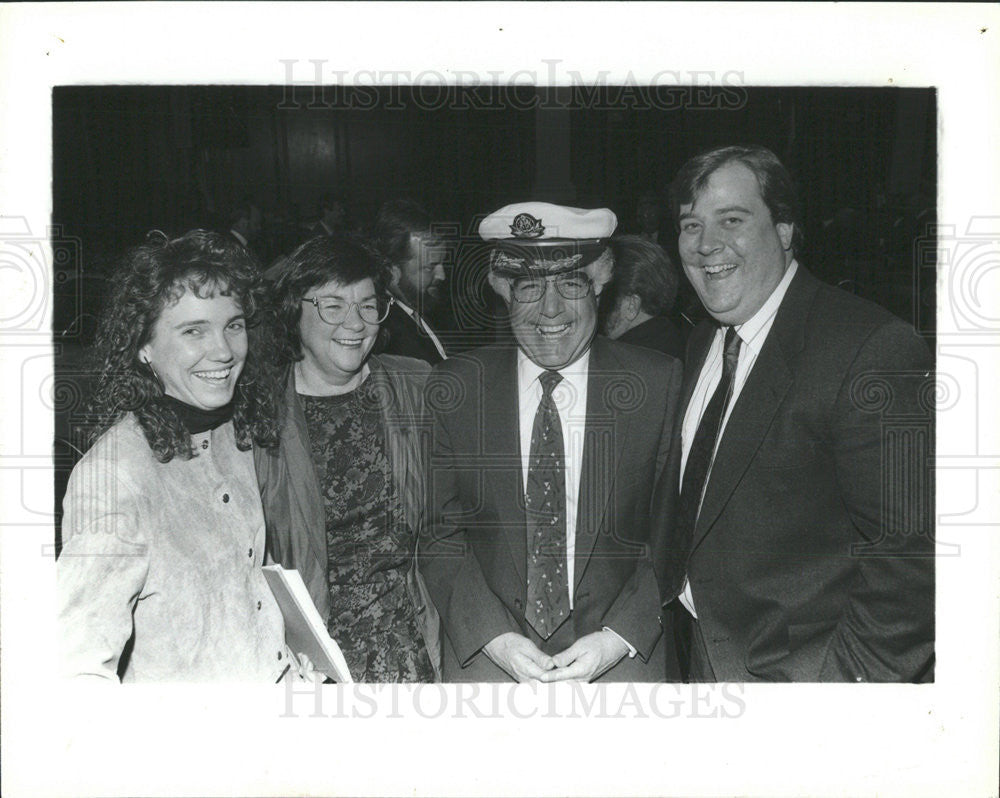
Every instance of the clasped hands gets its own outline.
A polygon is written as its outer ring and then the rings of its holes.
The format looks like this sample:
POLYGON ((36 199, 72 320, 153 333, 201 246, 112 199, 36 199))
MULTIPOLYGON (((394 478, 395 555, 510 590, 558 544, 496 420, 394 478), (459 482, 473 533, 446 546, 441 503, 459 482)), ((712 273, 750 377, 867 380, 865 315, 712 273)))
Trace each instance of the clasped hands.
POLYGON ((518 682, 526 682, 534 680, 545 682, 568 681, 591 681, 610 669, 628 653, 628 647, 620 637, 611 631, 604 630, 585 635, 561 652, 552 656, 543 653, 531 640, 515 632, 507 632, 496 637, 484 646, 483 651, 490 659, 518 682))

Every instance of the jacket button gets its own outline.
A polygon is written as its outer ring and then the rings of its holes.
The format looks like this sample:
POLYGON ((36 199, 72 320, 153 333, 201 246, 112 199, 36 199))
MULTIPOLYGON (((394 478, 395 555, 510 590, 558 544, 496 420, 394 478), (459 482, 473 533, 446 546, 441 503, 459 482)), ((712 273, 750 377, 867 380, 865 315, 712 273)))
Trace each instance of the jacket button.
POLYGON ((253 556, 253 549, 251 546, 248 551, 248 557, 252 558, 253 556))
POLYGON ((283 658, 283 654, 280 650, 277 654, 277 658, 279 661, 283 658))
POLYGON ((260 601, 258 601, 256 605, 257 610, 260 611, 262 607, 262 602, 260 601))
POLYGON ((519 599, 515 599, 514 601, 514 605, 516 609, 521 610, 523 609, 523 604, 521 600, 519 599))
POLYGON ((228 493, 224 493, 222 497, 223 504, 224 503, 228 503, 230 499, 230 497, 228 493))

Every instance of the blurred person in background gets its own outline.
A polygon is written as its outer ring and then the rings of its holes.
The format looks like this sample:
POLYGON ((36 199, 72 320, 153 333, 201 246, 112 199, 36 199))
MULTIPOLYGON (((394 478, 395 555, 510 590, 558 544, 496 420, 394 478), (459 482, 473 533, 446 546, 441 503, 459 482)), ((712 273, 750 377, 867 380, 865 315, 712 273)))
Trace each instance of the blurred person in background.
POLYGON ((677 299, 678 273, 662 248, 638 236, 619 236, 611 239, 610 243, 614 257, 614 273, 611 283, 601 296, 601 331, 609 337, 624 342, 653 349, 683 360, 685 340, 678 326, 667 315, 677 299))
POLYGON ((408 200, 397 200, 384 203, 378 214, 374 230, 375 244, 390 264, 391 278, 389 289, 396 301, 383 325, 388 334, 386 353, 418 358, 432 365, 444 359, 447 353, 440 337, 427 318, 439 313, 447 300, 444 264, 445 254, 443 242, 431 232, 432 217, 422 207, 408 200))

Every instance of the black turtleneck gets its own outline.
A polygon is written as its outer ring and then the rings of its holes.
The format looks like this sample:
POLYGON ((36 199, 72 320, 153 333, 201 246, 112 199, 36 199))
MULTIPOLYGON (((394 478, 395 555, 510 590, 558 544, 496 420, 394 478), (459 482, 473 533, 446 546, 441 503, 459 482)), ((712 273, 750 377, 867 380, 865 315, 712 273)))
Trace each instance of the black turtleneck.
POLYGON ((207 410, 195 407, 169 395, 165 395, 164 399, 167 405, 177 413, 182 423, 190 434, 198 434, 212 430, 226 423, 232 418, 234 406, 233 400, 218 408, 207 410))

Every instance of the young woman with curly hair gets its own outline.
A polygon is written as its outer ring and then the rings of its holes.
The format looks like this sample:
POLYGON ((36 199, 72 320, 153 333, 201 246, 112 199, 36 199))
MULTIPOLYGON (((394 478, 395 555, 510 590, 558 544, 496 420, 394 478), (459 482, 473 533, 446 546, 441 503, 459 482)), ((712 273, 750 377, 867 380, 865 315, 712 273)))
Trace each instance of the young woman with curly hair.
POLYGON ((116 288, 103 317, 96 345, 101 367, 91 408, 100 419, 96 440, 72 473, 64 503, 64 546, 58 561, 58 611, 65 674, 126 681, 275 681, 300 669, 285 644, 282 616, 260 570, 265 548, 265 531, 251 448, 277 445, 275 402, 257 353, 247 346, 247 328, 257 323, 262 305, 262 281, 255 261, 240 245, 214 233, 197 230, 171 240, 158 231, 126 255, 116 276, 116 288))

